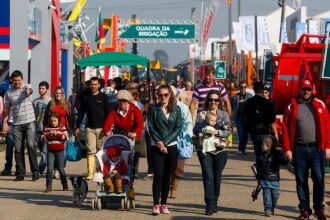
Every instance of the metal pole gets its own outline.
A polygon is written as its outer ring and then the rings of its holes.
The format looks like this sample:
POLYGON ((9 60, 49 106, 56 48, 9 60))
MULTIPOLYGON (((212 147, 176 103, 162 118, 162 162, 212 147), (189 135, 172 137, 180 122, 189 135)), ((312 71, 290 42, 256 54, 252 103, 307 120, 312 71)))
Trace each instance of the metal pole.
POLYGON ((282 41, 282 29, 286 27, 284 27, 285 15, 285 0, 278 0, 278 4, 281 8, 282 7, 281 15, 281 19, 280 30, 279 43, 283 42, 282 41))
MULTIPOLYGON (((241 51, 237 51, 240 52, 236 55, 238 56, 237 59, 237 85, 239 84, 241 76, 241 71, 240 73, 241 67, 241 54, 240 56, 241 51)), ((237 19, 239 22, 239 18, 241 15, 241 2, 242 1, 238 0, 238 19, 237 19)), ((236 38, 236 42, 237 43, 237 40, 236 38)), ((236 46, 238 45, 236 44, 236 46)))
POLYGON ((230 96, 231 98, 231 93, 232 87, 231 89, 232 75, 232 4, 231 0, 229 1, 228 2, 228 27, 229 45, 229 57, 228 61, 229 63, 228 67, 229 67, 228 71, 229 79, 229 84, 230 96))
MULTIPOLYGON (((194 84, 195 76, 195 57, 192 57, 191 60, 191 75, 190 79, 194 84)), ((194 24, 195 22, 195 16, 196 8, 191 8, 191 19, 194 24)), ((196 43, 195 41, 194 44, 196 43)))
POLYGON ((256 60, 255 64, 256 78, 258 82, 259 80, 259 69, 258 54, 258 29, 257 16, 255 16, 255 44, 256 60))

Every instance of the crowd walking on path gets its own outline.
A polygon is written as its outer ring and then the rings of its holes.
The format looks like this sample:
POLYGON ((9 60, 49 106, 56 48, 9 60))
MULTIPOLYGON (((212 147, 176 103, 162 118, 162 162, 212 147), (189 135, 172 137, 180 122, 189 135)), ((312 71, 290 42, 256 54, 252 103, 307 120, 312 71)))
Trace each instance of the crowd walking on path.
POLYGON ((86 146, 87 169, 82 168, 82 172, 87 174, 84 179, 94 181, 99 174, 107 187, 107 193, 124 193, 123 184, 130 182, 130 190, 135 180, 153 181, 150 191, 153 197, 151 215, 170 214, 171 205, 168 201, 168 197, 177 199, 180 179, 184 176, 185 163, 196 149, 199 162, 203 185, 205 209, 205 215, 210 216, 219 211, 221 190, 222 174, 226 167, 233 126, 237 127, 238 137, 237 156, 244 157, 247 153, 246 148, 249 136, 253 143, 255 162, 252 166, 258 186, 253 193, 254 199, 262 189, 263 205, 261 209, 266 217, 275 216, 280 194, 280 165, 293 164, 297 190, 299 214, 298 219, 304 220, 309 218, 313 211, 318 220, 326 219, 324 202, 325 186, 325 160, 330 159, 330 122, 328 110, 323 101, 316 98, 313 81, 306 79, 299 82, 299 93, 286 108, 281 126, 276 118, 274 104, 269 98, 270 89, 257 80, 253 86, 253 94, 247 90, 246 80, 241 80, 238 86, 239 90, 231 97, 224 84, 216 80, 214 68, 209 66, 205 71, 205 77, 203 81, 194 85, 190 80, 180 85, 145 81, 126 82, 119 78, 108 80, 106 88, 99 77, 92 77, 86 84, 86 88, 82 88, 67 100, 64 89, 60 86, 49 92, 49 84, 43 81, 39 83, 39 97, 33 100, 34 91, 30 84, 23 84, 23 74, 19 71, 15 71, 9 76, 10 88, 0 100, 0 109, 2 130, 6 135, 6 160, 1 176, 12 176, 13 152, 15 156, 15 181, 24 181, 26 176, 24 150, 27 146, 32 181, 38 181, 45 172, 45 193, 52 193, 53 178, 57 171, 64 191, 69 190, 65 168, 70 140, 75 136, 77 139, 85 136, 86 146), (147 176, 141 179, 139 175, 139 158, 142 151, 137 149, 128 162, 132 164, 133 175, 129 182, 124 176, 130 169, 122 154, 123 149, 119 146, 105 150, 105 156, 108 160, 99 172, 97 154, 108 139, 115 135, 120 135, 126 138, 133 147, 144 142, 148 165, 147 176), (313 207, 310 200, 308 181, 310 169, 313 182, 313 207), (41 157, 38 164, 37 155, 39 149, 41 157), (52 97, 47 95, 52 91, 52 97))

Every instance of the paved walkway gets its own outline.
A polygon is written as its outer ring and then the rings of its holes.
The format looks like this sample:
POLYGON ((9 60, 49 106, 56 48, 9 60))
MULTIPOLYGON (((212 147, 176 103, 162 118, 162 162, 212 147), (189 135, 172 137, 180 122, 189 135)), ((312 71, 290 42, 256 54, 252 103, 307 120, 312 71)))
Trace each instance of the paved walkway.
MULTIPOLYGON (((97 211, 92 211, 88 202, 79 207, 73 207, 71 200, 71 191, 65 192, 61 191, 60 181, 54 180, 53 190, 49 195, 42 192, 45 187, 45 179, 43 178, 36 182, 31 182, 31 175, 28 175, 24 182, 13 182, 14 176, 8 177, 0 177, 0 220, 45 219, 89 219, 87 220, 96 219, 124 219, 128 220, 133 219, 163 219, 182 220, 187 219, 191 220, 198 219, 266 219, 263 215, 262 195, 260 194, 258 200, 252 203, 251 196, 251 192, 256 187, 256 182, 252 175, 250 168, 253 159, 251 147, 247 155, 243 156, 236 155, 236 151, 232 149, 229 152, 229 159, 225 169, 221 188, 220 211, 211 217, 204 216, 203 188, 200 168, 197 156, 195 155, 187 162, 185 176, 179 184, 178 200, 169 199, 169 207, 172 214, 166 215, 160 215, 156 217, 151 215, 152 200, 151 189, 152 181, 136 180, 135 187, 137 194, 136 202, 137 206, 135 210, 128 212, 119 210, 119 205, 97 211)), ((294 219, 297 215, 297 199, 293 175, 286 170, 282 170, 281 193, 276 211, 276 215, 269 219, 294 219)), ((86 158, 78 162, 74 163, 68 162, 67 167, 67 175, 81 174, 85 174, 86 170, 86 158)), ((90 191, 87 197, 92 198, 95 194, 95 184, 89 182, 90 191)), ((146 158, 141 158, 140 167, 141 171, 147 171, 146 158)), ((4 152, 0 152, 0 162, 1 171, 4 161, 4 152)), ((328 191, 326 201, 330 200, 328 191)), ((328 183, 326 189, 329 189, 330 185, 328 183)), ((330 213, 327 205, 327 213, 330 213)), ((146 174, 142 172, 141 175, 146 174)))

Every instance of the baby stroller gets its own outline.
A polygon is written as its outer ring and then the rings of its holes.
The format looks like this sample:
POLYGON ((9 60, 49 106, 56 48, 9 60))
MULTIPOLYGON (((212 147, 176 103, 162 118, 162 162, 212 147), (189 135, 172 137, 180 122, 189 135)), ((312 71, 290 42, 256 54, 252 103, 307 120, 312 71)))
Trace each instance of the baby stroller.
POLYGON ((97 185, 95 197, 91 201, 92 210, 93 209, 101 210, 102 207, 105 207, 106 203, 120 203, 122 210, 129 210, 135 208, 135 195, 133 187, 134 178, 133 173, 133 167, 132 160, 134 153, 134 148, 133 143, 130 139, 125 136, 115 134, 105 139, 102 144, 102 149, 96 153, 96 172, 93 178, 93 182, 97 182, 97 185), (103 174, 102 172, 104 163, 109 160, 108 156, 106 154, 107 148, 118 146, 122 147, 121 157, 125 162, 127 166, 127 171, 124 177, 125 181, 123 183, 123 189, 122 193, 111 193, 107 194, 105 185, 103 182, 103 174))

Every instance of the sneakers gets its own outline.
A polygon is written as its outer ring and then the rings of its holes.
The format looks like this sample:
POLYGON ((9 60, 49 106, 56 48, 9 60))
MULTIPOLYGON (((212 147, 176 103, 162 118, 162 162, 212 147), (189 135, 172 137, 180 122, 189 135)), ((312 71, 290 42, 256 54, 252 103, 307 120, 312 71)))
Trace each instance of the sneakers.
POLYGON ((318 220, 326 220, 326 216, 325 215, 324 210, 318 210, 320 211, 315 211, 315 216, 316 216, 318 220))
POLYGON ((266 210, 265 213, 264 213, 266 217, 271 217, 272 211, 270 210, 266 210))
POLYGON ((152 213, 153 215, 157 215, 160 214, 160 209, 159 205, 154 205, 153 208, 152 213))
POLYGON ((154 175, 155 174, 148 174, 147 176, 143 178, 143 180, 148 181, 148 180, 152 180, 154 175))
POLYGON ((298 220, 308 220, 310 215, 310 212, 306 210, 302 210, 301 209, 300 214, 298 218, 298 220))
POLYGON ((166 205, 162 205, 161 208, 161 212, 164 214, 169 214, 170 212, 168 209, 167 205, 165 204, 166 205))

